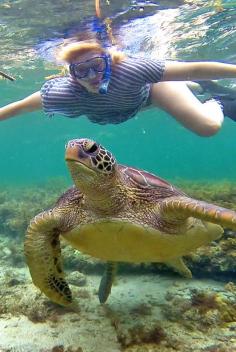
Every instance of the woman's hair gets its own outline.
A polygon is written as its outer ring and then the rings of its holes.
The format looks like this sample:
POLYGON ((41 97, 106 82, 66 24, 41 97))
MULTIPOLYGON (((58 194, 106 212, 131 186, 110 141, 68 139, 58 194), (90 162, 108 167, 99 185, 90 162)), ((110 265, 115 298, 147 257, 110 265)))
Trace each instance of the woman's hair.
POLYGON ((100 54, 104 54, 108 52, 111 56, 112 60, 112 63, 115 64, 120 62, 125 58, 125 54, 122 53, 113 49, 106 49, 101 46, 101 44, 96 41, 82 41, 80 42, 74 42, 63 46, 56 55, 59 60, 68 63, 70 63, 81 55, 90 51, 94 51, 99 53, 100 54))

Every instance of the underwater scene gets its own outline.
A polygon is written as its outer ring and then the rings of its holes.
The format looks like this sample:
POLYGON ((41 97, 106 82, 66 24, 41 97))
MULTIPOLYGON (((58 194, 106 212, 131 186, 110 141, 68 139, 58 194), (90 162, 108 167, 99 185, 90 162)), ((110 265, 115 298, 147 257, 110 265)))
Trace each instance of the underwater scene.
MULTIPOLYGON (((38 0, 0 0, 0 93, 0 201, 0 352, 236 352, 236 346, 236 103, 236 77, 202 82, 194 82, 191 89, 201 102, 213 99, 230 102, 230 107, 219 132, 209 137, 201 136, 191 131, 162 109, 147 107, 122 123, 95 123, 84 115, 77 118, 70 118, 57 114, 49 117, 40 109, 19 113, 9 119, 1 116, 1 108, 11 103, 19 101, 40 90, 45 81, 68 74, 56 54, 64 44, 84 39, 83 35, 98 35, 108 46, 129 56, 152 60, 184 61, 206 61, 236 64, 236 2, 232 0, 162 0, 158 1, 114 0, 38 0)), ((105 73, 109 82, 111 73, 106 60, 105 73)))

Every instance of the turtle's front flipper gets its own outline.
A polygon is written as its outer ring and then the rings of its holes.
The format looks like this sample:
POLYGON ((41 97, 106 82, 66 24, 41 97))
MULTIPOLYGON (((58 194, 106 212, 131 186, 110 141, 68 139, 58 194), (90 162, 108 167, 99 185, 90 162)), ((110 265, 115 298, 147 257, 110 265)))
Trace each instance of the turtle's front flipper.
POLYGON ((111 289, 115 276, 117 268, 117 263, 112 262, 108 262, 106 268, 105 272, 104 272, 99 286, 98 295, 100 303, 105 303, 111 291, 111 289))
POLYGON ((208 203, 203 201, 199 201, 191 198, 177 196, 179 197, 171 197, 164 200, 160 203, 160 212, 163 218, 167 222, 174 223, 179 221, 181 222, 189 217, 193 217, 198 219, 220 225, 223 227, 231 229, 236 231, 236 212, 231 210, 208 203))
POLYGON ((35 285, 46 295, 53 301, 62 305, 69 305, 72 301, 72 295, 68 285, 64 278, 61 262, 61 252, 59 238, 60 233, 59 229, 60 223, 60 216, 55 215, 50 209, 38 215, 31 221, 26 233, 25 246, 25 252, 27 264, 28 264, 32 279, 35 285))

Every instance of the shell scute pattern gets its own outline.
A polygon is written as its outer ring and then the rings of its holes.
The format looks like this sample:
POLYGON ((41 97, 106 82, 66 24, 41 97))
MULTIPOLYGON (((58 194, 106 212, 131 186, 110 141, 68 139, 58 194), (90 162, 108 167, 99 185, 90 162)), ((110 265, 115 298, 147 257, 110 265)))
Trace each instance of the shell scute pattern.
POLYGON ((185 196, 185 193, 178 189, 172 186, 171 184, 159 177, 146 171, 141 170, 131 167, 126 167, 122 165, 119 165, 120 172, 124 174, 131 184, 136 191, 141 190, 145 192, 143 200, 153 198, 151 199, 158 199, 175 196, 185 196))
POLYGON ((139 170, 135 168, 131 167, 126 167, 122 165, 118 165, 120 166, 120 170, 135 182, 143 186, 156 188, 157 187, 162 187, 169 188, 173 189, 173 186, 169 183, 153 174, 143 170, 139 170))

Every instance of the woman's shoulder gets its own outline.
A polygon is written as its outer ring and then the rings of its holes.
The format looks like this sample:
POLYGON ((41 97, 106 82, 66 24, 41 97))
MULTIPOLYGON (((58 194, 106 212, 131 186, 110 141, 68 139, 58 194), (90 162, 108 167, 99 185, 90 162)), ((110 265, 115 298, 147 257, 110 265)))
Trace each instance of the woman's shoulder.
POLYGON ((144 57, 132 56, 129 55, 118 64, 117 63, 117 67, 119 67, 121 71, 124 70, 139 71, 151 69, 159 69, 165 66, 165 61, 160 59, 156 59, 148 58, 144 57))
POLYGON ((156 66, 156 65, 161 66, 163 65, 165 61, 161 59, 155 59, 138 56, 134 56, 128 55, 130 56, 126 56, 118 65, 122 68, 123 67, 129 68, 127 67, 134 68, 138 68, 138 66, 141 70, 143 66, 145 68, 156 66))
POLYGON ((132 83, 142 84, 147 83, 152 83, 159 82, 162 78, 165 67, 165 62, 162 60, 148 58, 144 57, 132 56, 128 56, 118 64, 117 69, 114 70, 115 77, 122 77, 123 81, 127 79, 132 81, 132 83))
POLYGON ((142 62, 147 63, 151 62, 150 63, 158 62, 162 62, 165 60, 161 59, 152 58, 148 57, 150 58, 143 56, 133 55, 129 55, 125 57, 124 62, 126 61, 135 62, 142 62))
POLYGON ((55 77, 50 79, 45 82, 42 87, 41 90, 42 93, 59 94, 63 93, 66 94, 74 94, 74 90, 76 89, 78 85, 73 79, 73 78, 68 75, 69 76, 65 76, 55 77))
POLYGON ((44 85, 42 86, 59 87, 66 87, 70 88, 71 87, 75 87, 80 86, 76 80, 71 76, 69 75, 65 75, 67 76, 59 76, 51 78, 45 81, 44 85))
POLYGON ((69 85, 73 84, 73 79, 68 75, 64 75, 66 76, 57 76, 50 78, 45 81, 44 85, 49 86, 60 85, 58 86, 63 85, 69 85))

